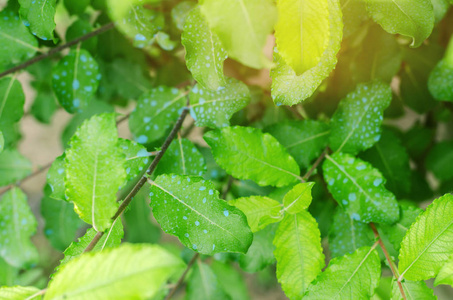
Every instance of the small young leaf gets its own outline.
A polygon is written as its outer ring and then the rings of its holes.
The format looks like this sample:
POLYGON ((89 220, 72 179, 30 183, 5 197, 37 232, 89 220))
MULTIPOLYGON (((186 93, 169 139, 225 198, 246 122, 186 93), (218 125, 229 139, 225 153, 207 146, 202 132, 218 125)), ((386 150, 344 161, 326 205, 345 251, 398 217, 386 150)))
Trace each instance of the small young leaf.
POLYGON ((187 300, 212 299, 226 300, 230 299, 222 288, 216 276, 209 266, 203 263, 198 260, 194 266, 191 274, 188 279, 187 286, 187 300))
POLYGON ((279 187, 291 184, 299 179, 300 170, 295 160, 291 157, 277 140, 268 134, 263 134, 260 130, 249 127, 227 127, 220 130, 210 131, 204 135, 204 139, 210 146, 217 163, 229 173, 235 177, 241 179, 250 179, 262 186, 270 185, 279 187))
MULTIPOLYGON (((405 280, 401 282, 404 291, 407 298, 405 299, 411 299, 436 300, 437 298, 433 293, 432 289, 428 287, 424 281, 413 281, 405 280)), ((403 300, 400 290, 396 281, 392 280, 391 300, 403 300)))
POLYGON ((53 199, 47 196, 44 196, 41 201, 41 213, 45 221, 44 233, 54 248, 61 251, 67 248, 69 244, 73 241, 77 231, 83 224, 76 213, 74 211, 74 204, 65 201, 53 199))
POLYGON ((6 149, 0 155, 0 186, 4 186, 6 185, 22 179, 31 173, 32 167, 31 163, 28 159, 24 157, 16 150, 12 150, 6 149))
MULTIPOLYGON (((441 60, 430 73, 428 83, 428 87, 431 94, 436 100, 443 101, 453 101, 453 88, 451 83, 453 82, 453 62, 449 63, 445 60, 441 60)), ((452 46, 453 44, 453 37, 452 39, 452 46)), ((453 45, 452 48, 453 53, 453 45)))
POLYGON ((284 210, 291 214, 296 214, 303 210, 308 209, 312 201, 312 197, 311 192, 312 188, 315 183, 313 182, 309 182, 305 183, 301 183, 293 187, 293 189, 288 192, 285 196, 283 200, 284 210))
POLYGON ((0 12, 0 71, 11 64, 19 63, 32 57, 38 50, 38 43, 36 39, 23 24, 18 15, 10 9, 6 8, 0 12))
POLYGON ((274 263, 275 259, 273 252, 275 248, 273 244, 273 239, 275 235, 275 231, 277 227, 276 222, 259 231, 254 234, 253 241, 251 245, 246 254, 239 254, 239 264, 241 268, 246 272, 251 273, 255 273, 262 270, 266 267, 274 263))
POLYGON ((223 200, 219 199, 218 192, 212 182, 206 181, 199 177, 172 175, 161 175, 156 178, 151 188, 151 204, 154 216, 165 232, 177 236, 184 245, 200 253, 209 255, 221 252, 238 252, 245 253, 251 244, 253 237, 243 213, 238 209, 229 205, 223 200))
POLYGON ((257 196, 253 196, 249 197, 245 197, 231 200, 227 203, 238 208, 246 215, 248 223, 252 232, 256 232, 261 230, 270 224, 281 221, 283 217, 282 211, 282 207, 280 203, 267 197, 257 196))
POLYGON ((126 161, 124 165, 126 172, 126 177, 125 181, 122 186, 125 186, 129 182, 133 182, 136 178, 146 170, 149 164, 150 160, 150 155, 146 148, 139 144, 133 141, 125 139, 120 138, 118 141, 118 145, 122 150, 126 157, 126 161))
POLYGON ((37 250, 30 240, 30 237, 36 232, 37 226, 37 222, 27 202, 26 196, 19 188, 13 188, 5 193, 1 199, 0 204, 0 222, 2 230, 0 230, 0 243, 3 247, 0 247, 0 256, 4 258, 8 264, 18 267, 27 267, 38 261, 38 254, 37 250))
POLYGON ((381 125, 383 118, 383 112, 390 104, 392 97, 390 86, 379 81, 376 81, 365 84, 359 84, 355 90, 347 95, 340 103, 338 108, 332 118, 331 123, 330 145, 333 151, 339 151, 354 154, 367 149, 374 145, 380 139, 381 125))
POLYGON ((99 66, 88 51, 84 49, 78 48, 70 51, 69 54, 59 61, 52 71, 52 87, 59 102, 66 111, 70 113, 80 112, 85 109, 97 90, 101 76, 99 72, 99 66))
POLYGON ((319 121, 307 120, 302 121, 292 121, 280 122, 270 126, 265 131, 269 133, 279 141, 295 159, 301 168, 308 168, 311 162, 320 155, 322 151, 327 145, 330 129, 328 125, 319 121))
POLYGON ((432 4, 430 0, 415 0, 410 2, 401 0, 365 0, 367 5, 367 9, 374 21, 381 25, 387 32, 394 34, 399 34, 413 38, 412 39, 411 47, 416 47, 420 46, 424 40, 428 38, 433 29, 434 23, 434 14, 432 4))
POLYGON ((201 12, 199 6, 190 11, 185 19, 184 28, 181 37, 181 41, 186 51, 186 56, 185 56, 187 67, 191 72, 195 80, 208 89, 212 90, 216 90, 226 84, 223 72, 223 62, 227 58, 227 54, 218 37, 210 28, 205 18, 201 12))
POLYGON ((300 1, 293 0, 278 2, 280 17, 276 27, 277 46, 274 50, 274 62, 277 66, 271 70, 272 84, 272 96, 275 104, 294 105, 310 97, 322 82, 334 68, 337 62, 336 56, 340 48, 343 27, 340 4, 338 0, 320 0, 300 1), (311 22, 305 22, 306 17, 316 21, 316 25, 311 22), (305 34, 314 37, 305 39, 305 34), (300 52, 291 50, 300 48, 300 52), (308 56, 309 60, 305 60, 308 56))
POLYGON ((136 245, 126 244, 118 248, 110 249, 95 253, 88 253, 70 262, 55 275, 49 286, 45 295, 45 300, 70 298, 93 298, 101 300, 108 299, 141 299, 152 298, 169 278, 184 268, 184 263, 178 258, 157 245, 136 245))
POLYGON ((453 178, 453 168, 451 168, 453 161, 453 141, 444 141, 436 144, 431 148, 426 159, 426 166, 428 170, 432 171, 435 176, 440 180, 444 181, 453 178))
POLYGON ((72 138, 70 142, 70 148, 66 150, 66 173, 65 182, 67 199, 74 203, 76 212, 78 213, 82 220, 92 225, 96 231, 103 231, 111 225, 111 218, 117 210, 116 193, 126 177, 126 172, 124 168, 125 162, 125 156, 119 146, 114 114, 104 114, 92 117, 90 120, 84 122, 72 138))
POLYGON ((353 220, 361 221, 367 223, 371 222, 391 224, 397 221, 399 217, 399 209, 394 195, 384 188, 385 179, 378 170, 374 168, 368 163, 362 161, 348 154, 338 153, 331 156, 326 156, 326 160, 323 165, 324 174, 324 178, 327 183, 327 187, 332 194, 334 198, 345 210, 350 215, 353 220))
POLYGON ((277 12, 272 0, 250 0, 246 1, 212 0, 204 0, 201 4, 201 9, 211 28, 217 35, 226 49, 230 57, 237 60, 247 66, 258 69, 263 67, 268 68, 271 66, 271 62, 264 56, 263 51, 267 36, 273 31, 273 27, 277 19, 277 12))
POLYGON ((138 143, 145 144, 159 139, 165 135, 167 129, 169 129, 174 121, 178 118, 180 109, 184 108, 185 102, 184 95, 178 89, 161 86, 142 94, 138 100, 136 109, 131 114, 129 118, 129 127, 135 139, 138 143))
POLYGON ((41 299, 41 296, 31 297, 35 294, 41 290, 37 289, 39 288, 33 287, 16 286, 8 287, 5 286, 0 288, 0 299, 17 300, 25 300, 23 299, 36 300, 41 299))
POLYGON ((324 259, 324 255, 322 251, 320 234, 316 220, 306 211, 302 211, 294 215, 287 214, 279 225, 274 240, 275 249, 274 253, 277 260, 277 279, 281 284, 283 290, 288 298, 293 299, 299 299, 303 296, 311 282, 318 276, 325 264, 324 259))
POLYGON ((53 40, 55 43, 57 40, 54 36, 54 32, 56 25, 54 20, 55 16, 56 8, 56 0, 19 0, 20 6, 19 12, 22 20, 24 24, 28 27, 32 34, 38 37, 43 40, 53 40))
POLYGON ((352 219, 342 208, 338 207, 333 218, 333 222, 331 225, 329 235, 329 247, 332 257, 342 256, 346 254, 350 254, 354 252, 358 249, 364 246, 371 246, 373 243, 373 233, 371 227, 367 224, 352 219))
POLYGON ((436 286, 441 284, 450 285, 453 287, 453 253, 450 257, 440 270, 438 274, 434 283, 435 287, 436 286))
POLYGON ((192 116, 195 120, 197 126, 205 126, 213 128, 217 128, 229 126, 229 121, 233 114, 244 108, 249 102, 251 97, 248 87, 243 83, 232 78, 227 78, 223 87, 215 91, 211 91, 200 86, 201 85, 196 85, 189 94, 191 107, 190 106, 192 116))
POLYGON ((453 251, 453 195, 447 194, 435 200, 427 207, 426 211, 420 214, 404 236, 399 254, 399 263, 398 267, 400 275, 400 279, 403 278, 416 281, 421 280, 425 280, 436 276, 453 251))
POLYGON ((346 255, 342 257, 337 257, 331 260, 329 265, 323 273, 319 275, 314 284, 310 286, 308 292, 303 299, 369 299, 374 293, 374 291, 378 285, 381 273, 381 265, 378 253, 374 248, 366 247, 358 248, 353 254, 346 255))
POLYGON ((158 175, 163 174, 168 174, 172 173, 180 175, 195 175, 202 176, 206 171, 206 165, 204 157, 190 140, 186 139, 177 139, 173 141, 160 162, 154 174, 158 175))
POLYGON ((47 184, 50 188, 49 198, 50 197, 57 200, 61 200, 66 201, 65 189, 66 190, 64 181, 65 177, 65 153, 55 159, 48 171, 47 176, 47 184))

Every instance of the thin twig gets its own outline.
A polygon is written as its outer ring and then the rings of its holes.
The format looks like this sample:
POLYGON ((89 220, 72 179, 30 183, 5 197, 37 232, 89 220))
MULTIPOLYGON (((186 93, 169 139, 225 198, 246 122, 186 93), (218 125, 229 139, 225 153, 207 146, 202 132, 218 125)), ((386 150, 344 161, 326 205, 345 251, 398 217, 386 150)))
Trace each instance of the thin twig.
POLYGON ((34 177, 40 174, 51 166, 53 162, 51 162, 39 168, 35 171, 30 174, 21 180, 13 184, 8 185, 8 186, 0 191, 0 196, 8 191, 14 187, 18 187, 25 182, 34 177))
POLYGON ((314 171, 323 160, 324 159, 326 155, 328 150, 327 151, 327 147, 318 158, 312 166, 302 178, 304 183, 310 177, 314 171))
MULTIPOLYGON (((147 176, 152 174, 156 168, 159 162, 167 150, 181 128, 184 121, 187 115, 189 110, 188 106, 188 102, 187 105, 183 110, 181 114, 169 135, 163 144, 160 151, 153 160, 146 173, 137 183, 134 187, 126 197, 119 207, 112 219, 114 221, 120 217, 120 216, 125 210, 135 196, 147 181, 147 176)), ((100 240, 104 233, 103 231, 99 231, 95 236, 88 246, 86 248, 83 252, 88 252, 92 250, 100 240)))
POLYGON ((47 289, 48 288, 45 288, 26 298, 24 299, 26 300, 30 300, 36 298, 37 296, 44 295, 46 293, 47 289))
POLYGON ((185 270, 178 280, 174 287, 173 288, 165 298, 165 300, 169 300, 175 293, 179 287, 183 282, 187 274, 200 255, 199 253, 195 253, 192 258, 187 265, 186 269, 185 270))
POLYGON ((57 47, 53 48, 46 53, 35 57, 19 65, 0 73, 0 78, 26 68, 31 65, 38 62, 59 52, 66 48, 68 48, 78 43, 86 40, 103 33, 113 28, 115 23, 109 23, 89 33, 71 41, 57 47))
POLYGON ((376 238, 377 238, 380 246, 383 251, 386 258, 388 262, 394 277, 396 278, 399 289, 403 299, 405 300, 407 299, 403 288, 401 283, 398 279, 399 275, 397 269, 396 269, 392 260, 381 238, 380 237, 379 233, 373 223, 370 223, 370 225, 376 238))

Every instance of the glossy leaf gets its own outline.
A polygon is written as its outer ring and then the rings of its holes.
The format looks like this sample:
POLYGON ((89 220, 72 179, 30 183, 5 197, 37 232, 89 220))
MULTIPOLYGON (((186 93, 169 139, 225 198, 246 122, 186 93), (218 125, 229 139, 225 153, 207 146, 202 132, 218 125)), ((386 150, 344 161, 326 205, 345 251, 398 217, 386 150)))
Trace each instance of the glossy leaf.
POLYGON ((160 162, 154 174, 168 174, 172 173, 180 175, 195 175, 202 176, 206 171, 206 166, 205 159, 194 144, 189 140, 180 138, 173 141, 160 162))
POLYGON ((279 17, 280 22, 276 26, 277 47, 274 51, 274 62, 276 66, 271 70, 272 84, 272 98, 276 104, 293 105, 301 102, 311 96, 322 82, 334 68, 337 62, 336 56, 340 48, 343 27, 339 0, 324 0, 320 1, 314 0, 307 1, 291 0, 291 1, 278 1, 279 17), (314 20, 315 24, 309 22, 304 23, 305 19, 314 20), (304 34, 314 34, 309 38, 305 39, 304 34), (292 50, 300 48, 300 52, 292 50))
POLYGON ((66 175, 65 182, 67 200, 74 202, 75 210, 84 222, 91 224, 96 231, 103 231, 111 225, 111 218, 116 212, 118 205, 116 201, 116 193, 126 177, 126 172, 124 168, 125 162, 125 156, 118 144, 118 139, 114 116, 113 114, 104 114, 92 117, 90 120, 84 122, 72 138, 70 142, 70 148, 66 152, 65 163, 66 161, 66 175))
MULTIPOLYGON (((0 78, 0 129, 3 133, 4 143, 7 146, 15 140, 14 135, 12 128, 22 117, 24 113, 24 108, 25 98, 24 93, 22 89, 21 83, 14 77, 8 77, 0 78)), ((0 17, 0 23, 1 21, 1 15, 0 17)), ((1 38, 1 32, 0 35, 1 38)), ((1 46, 1 40, 0 43, 1 46)))
POLYGON ((451 83, 453 82, 453 61, 451 64, 445 60, 441 60, 435 67, 431 72, 429 76, 428 85, 429 90, 431 94, 436 100, 443 101, 453 101, 453 88, 451 83))
POLYGON ((207 21, 201 12, 199 6, 191 10, 185 19, 181 41, 186 51, 186 56, 185 56, 187 67, 191 72, 195 80, 208 89, 212 90, 216 90, 220 87, 224 87, 226 83, 223 73, 223 65, 224 61, 227 57, 226 51, 216 33, 212 32, 207 21))
POLYGON ((41 299, 41 296, 39 295, 35 297, 31 297, 41 290, 37 288, 29 286, 25 287, 26 286, 17 286, 7 287, 5 286, 0 288, 0 299, 17 300, 30 299, 28 300, 37 299, 41 299))
POLYGON ((118 145, 122 150, 126 157, 126 161, 124 165, 126 172, 126 177, 124 185, 128 183, 128 182, 132 182, 136 179, 143 173, 144 173, 150 163, 150 153, 141 145, 133 141, 119 138, 118 141, 118 145))
POLYGON ((191 91, 189 95, 191 107, 190 106, 191 115, 195 120, 197 126, 205 126, 213 128, 217 128, 229 126, 231 117, 237 112, 244 108, 249 102, 251 97, 248 87, 243 83, 237 80, 228 77, 225 82, 224 86, 215 91, 211 91, 200 86, 201 85, 196 85, 191 91))
POLYGON ((230 299, 222 288, 216 276, 209 266, 203 263, 198 260, 194 266, 191 274, 188 279, 187 286, 187 300, 210 299, 223 299, 227 300, 230 299))
POLYGON ((8 184, 13 183, 24 178, 31 173, 32 167, 31 163, 28 159, 23 156, 16 150, 5 149, 0 155, 0 186, 4 186, 8 184))
MULTIPOLYGON (((438 298, 433 294, 433 290, 428 287, 424 281, 412 281, 406 280, 401 283, 406 297, 406 299, 416 300, 417 299, 430 300, 434 300, 438 298)), ((400 289, 399 289, 398 285, 395 280, 392 280, 391 300, 403 300, 400 289)))
POLYGON ((278 142, 275 138, 270 135, 253 128, 235 126, 237 127, 227 127, 221 130, 210 131, 204 135, 204 139, 211 147, 212 152, 217 163, 229 173, 235 177, 241 179, 250 179, 263 186, 270 185, 279 187, 294 183, 299 177, 299 169, 295 161, 278 142))
POLYGON ((17 14, 10 9, 6 8, 0 12, 0 69, 4 69, 11 64, 16 64, 31 58, 38 50, 38 43, 36 39, 29 31, 19 18, 17 14))
POLYGON ((251 244, 253 237, 243 213, 238 209, 229 205, 223 200, 219 199, 219 194, 214 185, 210 181, 206 181, 199 177, 172 175, 160 175, 152 184, 150 195, 154 216, 165 232, 177 236, 185 246, 203 254, 212 254, 222 252, 238 252, 245 253, 251 244))
POLYGON ((348 154, 337 153, 331 156, 327 156, 323 165, 324 177, 328 188, 334 198, 345 211, 350 215, 353 220, 361 221, 366 223, 373 222, 378 223, 391 224, 397 221, 399 217, 399 209, 394 195, 384 187, 385 179, 378 170, 374 168, 368 163, 362 161, 348 154))
POLYGON ((453 288, 453 253, 448 260, 443 266, 440 270, 438 274, 434 283, 435 286, 442 284, 451 285, 453 288))
POLYGON ((330 129, 328 125, 319 121, 307 120, 301 121, 292 121, 280 122, 270 126, 265 130, 276 138, 288 151, 302 168, 308 168, 311 162, 321 154, 322 150, 327 146, 330 129))
POLYGON ((416 47, 420 46, 424 40, 428 38, 432 31, 434 24, 434 13, 432 4, 430 0, 415 0, 410 2, 402 0, 365 0, 367 5, 367 9, 374 21, 381 25, 387 32, 394 34, 400 34, 412 38, 411 46, 416 47))
POLYGON ((19 188, 12 188, 3 195, 0 202, 0 222, 2 230, 0 232, 0 256, 4 258, 8 264, 18 267, 28 267, 32 264, 36 263, 38 259, 38 254, 37 250, 30 240, 30 237, 35 234, 37 227, 37 222, 27 202, 26 196, 19 188))
POLYGON ((375 290, 379 283, 379 279, 381 274, 381 266, 379 256, 377 252, 374 248, 366 247, 362 247, 355 251, 354 253, 332 259, 326 269, 316 280, 314 284, 309 287, 309 290, 303 299, 369 299, 373 295, 375 290))
POLYGON ((129 127, 135 139, 138 143, 145 144, 162 138, 178 117, 181 109, 184 107, 185 103, 184 95, 178 89, 160 86, 142 94, 138 100, 136 109, 132 113, 129 118, 129 127))
POLYGON ((242 211, 246 215, 248 223, 252 232, 256 232, 261 230, 270 224, 281 221, 283 217, 282 211, 282 207, 280 203, 267 197, 257 196, 253 196, 249 197, 244 197, 228 201, 228 204, 236 207, 242 211))
POLYGON ((30 32, 34 35, 38 37, 43 40, 52 40, 56 42, 53 31, 55 30, 56 25, 54 20, 55 16, 56 8, 56 0, 19 0, 20 6, 19 12, 22 20, 25 26, 29 27, 30 32))
POLYGON ((47 184, 50 188, 49 197, 59 200, 66 200, 65 190, 66 190, 64 181, 66 176, 65 167, 65 153, 55 159, 47 173, 47 184))
POLYGON ((277 261, 277 278, 281 285, 283 290, 288 298, 293 299, 297 299, 302 297, 311 283, 321 271, 325 264, 324 259, 324 255, 322 251, 320 234, 316 220, 307 211, 302 211, 294 215, 287 214, 279 225, 275 235, 274 241, 275 249, 274 253, 277 261))
POLYGON ((337 257, 352 253, 364 246, 371 246, 373 243, 373 233, 371 227, 367 224, 354 220, 341 208, 338 207, 334 215, 329 234, 329 247, 332 257, 337 257))
POLYGON ((420 214, 404 236, 399 254, 399 262, 398 269, 400 274, 400 278, 417 281, 429 279, 437 275, 441 268, 447 261, 451 253, 453 253, 453 195, 447 194, 437 199, 427 207, 426 211, 420 214))
POLYGON ((247 66, 254 68, 269 68, 271 65, 270 61, 264 56, 263 51, 267 36, 272 33, 274 25, 277 19, 277 12, 272 0, 250 0, 246 1, 242 0, 237 1, 221 0, 204 0, 201 4, 201 9, 211 28, 217 35, 230 57, 237 60, 247 66))
POLYGON ((107 66, 107 75, 108 83, 114 85, 119 95, 127 99, 131 98, 134 99, 138 98, 142 93, 146 92, 152 88, 151 84, 148 77, 144 73, 143 67, 138 64, 131 62, 121 58, 116 58, 112 63, 107 66))
POLYGON ((99 72, 99 67, 97 63, 93 58, 89 52, 84 49, 78 48, 70 51, 69 54, 59 61, 52 71, 52 87, 59 102, 65 110, 70 113, 81 112, 87 107, 89 102, 93 97, 97 90, 101 76, 99 72))
POLYGON ((354 154, 367 149, 374 145, 380 139, 381 131, 380 127, 383 119, 383 112, 389 105, 392 98, 391 90, 389 86, 379 81, 375 81, 365 84, 359 84, 354 92, 349 93, 340 103, 339 106, 331 120, 330 147, 335 151, 339 151, 354 154))
POLYGON ((312 188, 315 183, 313 182, 307 182, 305 183, 301 183, 295 186, 287 193, 283 199, 284 210, 290 214, 296 214, 304 210, 308 209, 308 208, 312 201, 312 197, 311 192, 312 188))
POLYGON ((180 271, 184 268, 184 263, 179 259, 157 245, 134 245, 126 244, 118 248, 110 249, 95 253, 88 253, 70 262, 55 275, 46 292, 45 299, 60 299, 68 297, 77 298, 93 297, 97 299, 125 299, 138 298, 142 299, 154 296, 169 277, 180 271))
POLYGON ((171 10, 171 15, 173 22, 179 30, 183 31, 184 26, 186 19, 191 11, 196 5, 196 3, 192 1, 182 1, 173 7, 172 12, 171 10))

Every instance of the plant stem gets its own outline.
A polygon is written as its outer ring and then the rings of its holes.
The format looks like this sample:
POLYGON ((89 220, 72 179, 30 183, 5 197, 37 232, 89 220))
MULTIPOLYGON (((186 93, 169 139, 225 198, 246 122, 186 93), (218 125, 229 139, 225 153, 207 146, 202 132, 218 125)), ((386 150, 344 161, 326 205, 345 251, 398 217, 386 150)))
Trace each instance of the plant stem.
MULTIPOLYGON (((186 106, 183 110, 172 130, 169 135, 166 139, 161 148, 159 152, 153 160, 148 169, 145 175, 140 178, 140 179, 121 204, 115 214, 112 218, 113 221, 116 221, 124 211, 138 192, 143 187, 147 180, 147 175, 151 175, 153 173, 161 159, 167 150, 181 128, 184 121, 189 111, 188 104, 189 106, 189 101, 186 106)), ((104 233, 103 231, 99 231, 83 252, 88 252, 92 250, 100 240, 104 233)))
POLYGON ((311 176, 314 171, 323 160, 325 157, 327 153, 328 149, 326 148, 318 158, 312 166, 302 178, 303 182, 305 182, 311 176))
POLYGON ((370 225, 376 238, 377 238, 380 246, 383 251, 387 261, 388 261, 390 267, 393 275, 396 278, 399 289, 403 299, 405 300, 407 299, 403 288, 401 283, 398 279, 399 275, 397 270, 381 238, 380 237, 379 233, 373 223, 370 223, 370 225))
POLYGON ((88 39, 103 33, 113 28, 115 23, 109 23, 89 33, 69 42, 54 48, 43 54, 35 57, 19 65, 0 73, 0 78, 26 68, 31 65, 38 62, 59 52, 66 48, 70 47, 88 39))
POLYGON ((183 282, 187 274, 200 255, 199 253, 196 253, 189 262, 185 270, 178 280, 176 284, 173 288, 165 298, 165 300, 169 300, 175 293, 179 287, 183 282))

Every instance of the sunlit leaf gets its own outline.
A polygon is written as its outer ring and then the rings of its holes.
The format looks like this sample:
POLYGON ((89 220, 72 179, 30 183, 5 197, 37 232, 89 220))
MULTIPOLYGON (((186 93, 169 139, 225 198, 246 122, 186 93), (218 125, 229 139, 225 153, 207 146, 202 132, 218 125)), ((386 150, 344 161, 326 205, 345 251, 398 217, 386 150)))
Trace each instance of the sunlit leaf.
POLYGON ((19 12, 22 20, 25 26, 29 27, 30 32, 34 35, 38 37, 43 40, 52 40, 56 43, 56 39, 53 32, 56 26, 54 19, 56 10, 56 0, 19 0, 20 6, 19 12))
POLYGON ((6 185, 22 179, 31 173, 32 169, 31 163, 28 159, 23 156, 16 150, 5 149, 0 155, 0 186, 6 185))

